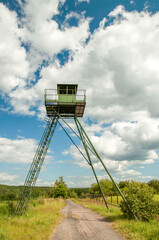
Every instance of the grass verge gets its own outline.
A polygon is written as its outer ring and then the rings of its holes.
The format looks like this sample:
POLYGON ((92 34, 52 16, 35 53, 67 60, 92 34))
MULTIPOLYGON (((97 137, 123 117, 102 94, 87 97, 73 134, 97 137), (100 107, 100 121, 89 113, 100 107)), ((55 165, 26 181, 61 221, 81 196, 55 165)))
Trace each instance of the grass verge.
MULTIPOLYGON (((60 214, 60 210, 65 204, 64 200, 60 199, 56 200, 52 199, 38 199, 40 200, 35 200, 31 202, 27 211, 24 216, 7 216, 4 212, 0 212, 0 240, 45 240, 50 239, 51 235, 53 231, 60 222, 62 218, 62 215, 60 214)), ((4 209, 4 205, 3 207, 0 209, 4 209)))
POLYGON ((124 236, 126 239, 131 240, 159 240, 159 216, 155 219, 148 222, 144 222, 126 219, 124 217, 120 209, 115 207, 110 206, 108 211, 106 208, 104 204, 95 202, 89 199, 74 199, 73 201, 76 203, 81 205, 87 208, 91 209, 95 212, 100 214, 112 223, 113 228, 124 236))

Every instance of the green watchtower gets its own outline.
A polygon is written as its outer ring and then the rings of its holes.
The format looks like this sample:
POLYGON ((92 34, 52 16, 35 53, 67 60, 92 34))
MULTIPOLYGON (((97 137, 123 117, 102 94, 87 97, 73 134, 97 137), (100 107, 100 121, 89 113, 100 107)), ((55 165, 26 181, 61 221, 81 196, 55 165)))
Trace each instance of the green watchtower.
POLYGON ((53 117, 57 111, 62 117, 67 117, 65 118, 72 117, 82 117, 83 115, 86 103, 86 91, 84 90, 78 90, 78 85, 76 84, 57 84, 57 89, 45 89, 45 103, 47 115, 49 117, 53 117))
MULTIPOLYGON (((46 154, 55 130, 57 123, 59 123, 61 127, 66 133, 90 166, 91 167, 99 187, 101 193, 107 208, 108 208, 108 204, 106 200, 97 176, 95 172, 94 166, 91 159, 92 155, 98 159, 103 166, 105 170, 109 176, 117 190, 120 194, 128 208, 132 212, 132 211, 129 205, 106 167, 86 133, 78 119, 78 117, 82 117, 83 115, 86 103, 86 90, 78 90, 78 84, 58 84, 56 89, 45 89, 45 101, 46 111, 48 118, 46 119, 47 123, 46 127, 40 141, 39 145, 35 154, 27 176, 18 202, 16 208, 15 214, 21 215, 25 212, 30 199, 33 188, 35 185, 43 163, 46 154), (82 152, 60 123, 59 121, 60 119, 70 128, 82 142, 85 152, 86 156, 82 152), (73 118, 77 128, 79 135, 74 131, 64 119, 65 118, 73 118)), ((134 215, 135 219, 137 217, 132 213, 134 215)))

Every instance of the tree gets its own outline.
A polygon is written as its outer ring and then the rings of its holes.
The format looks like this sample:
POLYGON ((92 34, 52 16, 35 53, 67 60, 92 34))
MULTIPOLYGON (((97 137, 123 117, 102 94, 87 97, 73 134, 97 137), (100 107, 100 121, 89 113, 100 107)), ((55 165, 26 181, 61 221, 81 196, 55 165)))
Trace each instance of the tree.
POLYGON ((78 197, 77 193, 73 190, 69 189, 68 194, 69 197, 72 198, 78 198, 78 197))
POLYGON ((54 185, 53 189, 50 194, 50 197, 59 198, 57 197, 67 198, 68 194, 68 190, 67 185, 64 180, 62 176, 58 178, 60 179, 58 180, 56 180, 54 185))
MULTIPOLYGON (((117 191, 112 181, 107 179, 102 179, 99 181, 104 194, 109 194, 113 192, 113 193, 117 191)), ((92 194, 100 194, 100 191, 97 183, 93 183, 91 186, 90 190, 89 188, 89 193, 92 194)))
POLYGON ((149 186, 153 188, 155 193, 159 193, 159 180, 150 180, 148 183, 149 186))
MULTIPOLYGON (((149 219, 154 217, 157 213, 158 211, 158 206, 153 200, 153 192, 152 188, 147 185, 149 184, 132 181, 130 181, 126 189, 124 194, 127 201, 132 210, 132 211, 137 217, 140 220, 148 221, 149 219)), ((121 202, 120 207, 125 216, 130 217, 130 218, 133 217, 131 212, 130 211, 127 207, 125 203, 126 202, 121 202)))
POLYGON ((62 175, 61 177, 60 175, 59 180, 56 180, 55 182, 55 186, 57 186, 61 184, 66 188, 67 188, 67 184, 65 182, 62 175))
POLYGON ((129 184, 129 181, 127 180, 125 181, 123 181, 119 182, 119 188, 123 191, 125 191, 127 188, 129 184))
POLYGON ((59 184, 54 187, 53 196, 55 198, 59 198, 59 197, 63 198, 67 198, 67 191, 66 187, 62 184, 59 184))

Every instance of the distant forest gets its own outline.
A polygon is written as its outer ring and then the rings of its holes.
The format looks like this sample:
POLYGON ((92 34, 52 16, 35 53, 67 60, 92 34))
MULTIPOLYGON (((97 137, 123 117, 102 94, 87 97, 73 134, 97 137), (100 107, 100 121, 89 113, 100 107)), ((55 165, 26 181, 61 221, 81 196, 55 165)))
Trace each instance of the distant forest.
MULTIPOLYGON (((37 186, 33 187, 32 198, 36 198, 41 197, 46 198, 62 196, 65 198, 70 197, 79 197, 77 198, 85 197, 89 194, 100 194, 99 188, 97 184, 98 183, 93 183, 90 188, 68 188, 62 177, 60 177, 58 181, 57 179, 54 187, 39 187, 37 186), (63 187, 65 188, 61 188, 61 185, 65 186, 63 187), (65 196, 63 193, 66 192, 65 196)), ((14 201, 19 199, 20 194, 22 191, 23 186, 14 186, 4 185, 0 184, 0 201, 14 201)), ((112 193, 116 194, 116 189, 111 181, 107 179, 102 179, 101 181, 100 179, 100 184, 104 193, 110 195, 108 194, 112 193)), ((159 194, 159 180, 151 180, 147 183, 153 190, 154 194, 159 194)), ((120 189, 124 192, 128 186, 129 182, 130 181, 120 181, 118 185, 120 189)))
MULTIPOLYGON (((22 190, 23 186, 12 186, 4 185, 0 184, 0 201, 7 201, 18 200, 20 194, 22 190)), ((42 187, 36 186, 33 188, 32 197, 32 198, 36 198, 41 197, 47 198, 51 197, 52 191, 52 187, 42 187)), ((71 192, 75 192, 77 195, 77 197, 81 197, 83 194, 87 194, 89 192, 89 188, 69 188, 70 193, 71 192)))

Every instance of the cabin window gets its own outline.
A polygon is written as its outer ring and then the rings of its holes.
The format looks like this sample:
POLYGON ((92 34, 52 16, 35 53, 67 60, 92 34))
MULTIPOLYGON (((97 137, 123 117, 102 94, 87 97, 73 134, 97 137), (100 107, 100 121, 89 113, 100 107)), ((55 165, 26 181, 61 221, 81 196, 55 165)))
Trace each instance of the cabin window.
POLYGON ((58 94, 63 94, 76 95, 76 91, 77 87, 74 85, 62 85, 58 86, 58 94))
POLYGON ((59 94, 67 94, 67 86, 66 85, 63 85, 59 86, 59 94))
POLYGON ((75 95, 76 93, 76 86, 74 86, 70 85, 69 87, 68 85, 68 94, 72 94, 75 95))

